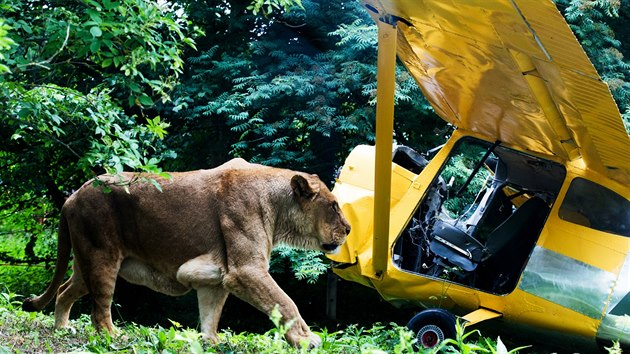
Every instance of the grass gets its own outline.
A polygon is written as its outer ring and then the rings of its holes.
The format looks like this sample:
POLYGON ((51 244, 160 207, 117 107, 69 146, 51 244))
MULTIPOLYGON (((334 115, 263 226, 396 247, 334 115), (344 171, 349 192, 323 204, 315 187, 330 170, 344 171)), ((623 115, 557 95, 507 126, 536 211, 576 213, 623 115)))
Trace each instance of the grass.
MULTIPOLYGON (((314 332, 322 338, 322 346, 309 351, 306 347, 293 348, 282 338, 285 330, 279 323, 279 316, 272 316, 271 320, 276 324, 275 328, 263 334, 244 333, 236 333, 228 329, 219 333, 220 343, 213 345, 203 341, 196 330, 183 327, 174 321, 169 328, 141 326, 133 323, 119 324, 120 333, 113 338, 105 334, 97 333, 92 326, 88 314, 71 321, 71 329, 53 330, 54 316, 36 312, 25 312, 21 310, 20 295, 0 292, 0 354, 9 353, 201 353, 305 353, 409 353, 416 352, 414 348, 415 341, 414 334, 406 328, 393 324, 386 325, 374 324, 370 329, 352 325, 340 331, 330 332, 325 328, 314 332)), ((501 342, 482 338, 473 343, 467 340, 470 333, 466 333, 460 328, 457 338, 444 342, 440 352, 461 353, 510 353, 501 342)), ((436 353, 436 349, 427 353, 436 353)))

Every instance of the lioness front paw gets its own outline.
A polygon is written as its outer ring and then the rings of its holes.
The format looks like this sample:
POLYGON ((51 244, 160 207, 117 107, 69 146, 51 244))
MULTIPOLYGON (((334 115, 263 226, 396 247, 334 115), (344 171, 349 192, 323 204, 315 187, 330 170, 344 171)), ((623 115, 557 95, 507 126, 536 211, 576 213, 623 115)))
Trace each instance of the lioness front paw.
POLYGON ((317 335, 311 332, 309 335, 309 343, 308 348, 310 349, 315 348, 320 346, 322 342, 322 339, 317 335))
POLYGON ((320 346, 322 341, 320 337, 309 331, 305 334, 287 333, 286 338, 289 343, 295 347, 302 347, 305 343, 307 346, 307 348, 311 349, 320 346))
POLYGON ((215 345, 219 343, 219 339, 217 334, 216 333, 212 334, 201 333, 201 339, 210 343, 213 345, 215 345))

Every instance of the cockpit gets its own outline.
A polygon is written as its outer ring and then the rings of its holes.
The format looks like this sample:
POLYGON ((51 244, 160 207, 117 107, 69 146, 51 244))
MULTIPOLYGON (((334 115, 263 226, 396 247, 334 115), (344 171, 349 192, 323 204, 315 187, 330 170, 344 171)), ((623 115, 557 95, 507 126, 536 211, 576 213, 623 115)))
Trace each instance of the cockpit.
MULTIPOLYGON (((496 294, 506 294, 514 289, 524 266, 538 238, 566 174, 564 167, 560 164, 516 151, 504 146, 500 142, 490 143, 468 137, 459 141, 442 167, 405 228, 394 245, 393 256, 394 264, 405 271, 443 279, 496 294)), ((426 160, 420 159, 406 148, 394 153, 394 162, 411 171, 417 171, 426 165, 426 160)))

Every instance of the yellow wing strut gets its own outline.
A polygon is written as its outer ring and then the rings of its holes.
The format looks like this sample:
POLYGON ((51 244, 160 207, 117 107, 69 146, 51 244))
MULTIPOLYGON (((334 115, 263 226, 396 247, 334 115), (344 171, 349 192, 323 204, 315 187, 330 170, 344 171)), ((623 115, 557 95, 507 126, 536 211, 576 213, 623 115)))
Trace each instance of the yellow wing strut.
POLYGON ((394 100, 396 66, 396 52, 397 30, 395 24, 389 24, 381 20, 378 24, 378 58, 377 85, 375 167, 374 200, 374 227, 372 260, 374 269, 374 275, 380 277, 387 269, 389 246, 389 232, 390 210, 392 150, 393 136, 394 100))

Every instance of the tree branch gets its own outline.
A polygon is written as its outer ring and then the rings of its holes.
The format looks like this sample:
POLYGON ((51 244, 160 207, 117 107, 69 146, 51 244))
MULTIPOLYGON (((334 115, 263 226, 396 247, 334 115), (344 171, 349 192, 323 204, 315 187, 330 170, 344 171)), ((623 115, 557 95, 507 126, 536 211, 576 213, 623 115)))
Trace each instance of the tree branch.
POLYGON ((59 49, 49 58, 40 62, 23 64, 24 65, 18 65, 18 67, 22 67, 35 66, 43 68, 47 70, 50 70, 50 68, 44 64, 50 64, 55 57, 61 53, 66 46, 67 45, 70 33, 70 27, 68 24, 66 31, 66 35, 64 41, 59 49))

